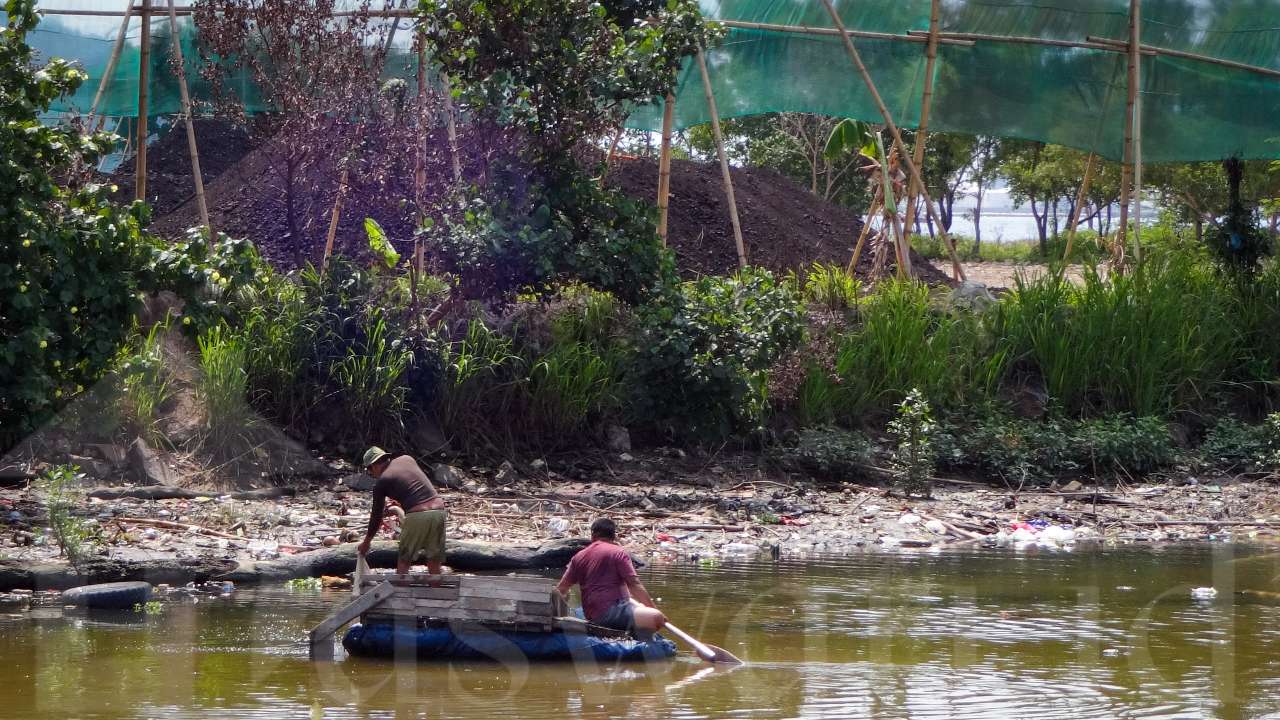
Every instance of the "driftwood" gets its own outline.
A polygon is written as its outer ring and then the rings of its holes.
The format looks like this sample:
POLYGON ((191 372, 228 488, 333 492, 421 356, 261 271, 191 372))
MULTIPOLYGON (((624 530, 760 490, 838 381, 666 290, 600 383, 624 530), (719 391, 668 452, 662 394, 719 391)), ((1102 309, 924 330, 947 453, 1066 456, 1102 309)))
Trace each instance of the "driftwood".
POLYGON ((291 488, 270 488, 229 493, 223 493, 208 491, 197 491, 169 486, 151 486, 147 487, 115 488, 110 487, 98 488, 89 492, 87 497, 107 500, 126 498, 152 500, 214 498, 223 496, 238 500, 259 500, 293 496, 296 492, 291 488))
MULTIPOLYGON (((512 545, 491 545, 460 541, 448 541, 446 564, 458 571, 475 571, 562 568, 576 552, 589 544, 586 539, 570 538, 534 546, 512 545)), ((267 561, 246 561, 218 578, 240 583, 277 582, 294 578, 330 575, 344 575, 354 571, 356 562, 355 544, 347 544, 267 561)), ((397 559, 396 542, 382 541, 374 544, 367 558, 371 568, 395 568, 397 559)))
POLYGON ((205 582, 234 568, 235 562, 217 558, 177 559, 156 559, 144 561, 130 561, 94 558, 80 562, 78 570, 64 563, 45 563, 35 564, 13 561, 0 561, 0 591, 19 589, 43 590, 50 589, 64 589, 87 584, 126 581, 143 581, 159 584, 184 585, 190 582, 205 582))

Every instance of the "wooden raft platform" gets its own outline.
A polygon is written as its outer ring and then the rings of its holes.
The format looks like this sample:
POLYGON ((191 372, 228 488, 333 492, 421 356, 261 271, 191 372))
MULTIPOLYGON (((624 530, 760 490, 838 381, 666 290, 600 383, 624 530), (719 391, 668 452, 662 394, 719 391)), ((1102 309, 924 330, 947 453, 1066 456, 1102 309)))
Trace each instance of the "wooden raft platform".
POLYGON ((364 612, 362 622, 404 622, 406 618, 418 623, 462 621, 482 625, 516 626, 522 629, 550 631, 556 628, 558 619, 569 613, 564 601, 556 590, 557 580, 534 576, 489 576, 457 575, 433 576, 422 574, 369 573, 361 579, 360 592, 367 593, 387 581, 394 587, 394 594, 364 612))
POLYGON ((421 573, 402 575, 391 572, 370 572, 361 576, 358 596, 316 626, 310 633, 311 656, 315 659, 331 659, 333 655, 333 635, 344 625, 359 617, 362 623, 411 624, 417 626, 436 624, 541 632, 582 632, 600 637, 625 638, 627 633, 593 625, 570 615, 563 599, 556 590, 557 580, 535 576, 430 575, 421 573))

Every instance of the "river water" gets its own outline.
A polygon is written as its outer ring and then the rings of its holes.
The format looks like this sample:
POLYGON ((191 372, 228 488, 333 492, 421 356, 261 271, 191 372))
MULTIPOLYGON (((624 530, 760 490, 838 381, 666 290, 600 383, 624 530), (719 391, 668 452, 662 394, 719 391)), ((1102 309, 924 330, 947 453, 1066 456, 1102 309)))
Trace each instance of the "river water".
POLYGON ((1262 593, 1280 591, 1280 561, 1262 547, 1203 545, 1043 553, 992 551, 861 555, 717 565, 654 565, 641 577, 681 627, 742 657, 747 665, 731 670, 708 668, 687 653, 672 661, 618 666, 407 663, 351 658, 317 664, 308 660, 304 633, 350 594, 335 592, 295 593, 277 587, 239 591, 227 599, 168 602, 159 613, 126 618, 8 616, 0 627, 0 717, 43 718, 766 718, 1280 718, 1280 599, 1262 593), (1190 589, 1206 585, 1219 590, 1214 600, 1194 600, 1190 589))

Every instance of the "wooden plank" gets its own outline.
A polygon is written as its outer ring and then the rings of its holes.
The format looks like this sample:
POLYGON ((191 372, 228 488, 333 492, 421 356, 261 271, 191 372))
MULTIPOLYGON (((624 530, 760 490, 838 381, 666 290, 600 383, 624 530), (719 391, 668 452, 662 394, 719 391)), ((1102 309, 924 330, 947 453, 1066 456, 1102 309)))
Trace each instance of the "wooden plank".
POLYGON ((463 586, 458 593, 461 598, 477 597, 536 602, 550 602, 551 590, 523 590, 493 587, 471 587, 463 586))
POLYGON ((554 617, 556 608, 551 602, 539 602, 517 601, 515 604, 515 612, 527 615, 546 615, 550 617, 554 617))
POLYGON ((418 586, 397 589, 399 594, 421 599, 448 600, 457 600, 460 596, 457 588, 438 588, 418 586))
POLYGON ((539 576, 530 576, 513 575, 509 576, 462 576, 465 585, 478 584, 496 586, 520 586, 529 585, 553 587, 558 583, 558 579, 539 576))
POLYGON ((537 616, 505 611, 458 608, 402 608, 384 603, 379 605, 377 614, 401 617, 410 617, 426 620, 478 620, 499 621, 520 623, 549 624, 553 618, 548 615, 537 616))
POLYGON ((332 637, 339 628, 376 606, 387 601, 394 595, 395 589, 390 583, 384 583, 371 591, 358 596, 351 602, 336 611, 311 630, 309 636, 311 657, 315 659, 333 659, 332 637))
POLYGON ((383 574, 375 573, 362 577, 362 586, 375 586, 383 582, 389 582, 398 587, 422 587, 455 588, 460 586, 462 578, 458 577, 442 576, 437 577, 437 584, 430 584, 430 576, 425 574, 413 575, 399 575, 392 573, 383 574))

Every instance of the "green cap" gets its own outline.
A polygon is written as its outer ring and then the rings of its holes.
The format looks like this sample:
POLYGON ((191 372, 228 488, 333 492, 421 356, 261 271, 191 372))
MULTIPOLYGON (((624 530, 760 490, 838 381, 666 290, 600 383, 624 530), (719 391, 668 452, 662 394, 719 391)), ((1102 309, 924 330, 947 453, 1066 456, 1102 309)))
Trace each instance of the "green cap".
POLYGON ((366 469, 384 457, 388 455, 388 453, 376 446, 371 447, 363 454, 362 467, 366 469))

